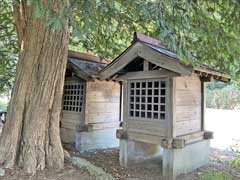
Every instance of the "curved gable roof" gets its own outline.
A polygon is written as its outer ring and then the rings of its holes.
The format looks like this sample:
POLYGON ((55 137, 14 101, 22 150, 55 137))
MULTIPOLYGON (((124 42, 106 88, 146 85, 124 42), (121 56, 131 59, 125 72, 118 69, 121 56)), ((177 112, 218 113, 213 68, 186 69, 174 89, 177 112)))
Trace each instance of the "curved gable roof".
POLYGON ((100 72, 100 79, 108 79, 116 74, 127 65, 136 58, 140 57, 163 68, 174 72, 183 75, 190 75, 193 73, 197 73, 204 76, 210 76, 216 79, 226 82, 230 80, 230 76, 226 74, 213 69, 203 64, 198 64, 196 68, 191 65, 187 65, 180 61, 177 54, 165 48, 165 45, 159 41, 147 36, 140 33, 134 33, 133 43, 126 49, 100 72))

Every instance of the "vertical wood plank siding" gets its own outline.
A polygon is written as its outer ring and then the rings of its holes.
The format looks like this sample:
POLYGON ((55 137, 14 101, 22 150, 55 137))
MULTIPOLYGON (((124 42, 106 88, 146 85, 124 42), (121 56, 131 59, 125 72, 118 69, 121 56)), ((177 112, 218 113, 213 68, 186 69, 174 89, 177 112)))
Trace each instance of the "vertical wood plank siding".
POLYGON ((201 131, 201 106, 202 108, 201 101, 201 82, 199 78, 196 74, 192 75, 193 76, 176 77, 176 107, 176 111, 175 118, 176 116, 175 129, 176 135, 178 136, 182 135, 201 131))
POLYGON ((86 93, 86 104, 85 119, 86 119, 85 123, 88 124, 94 124, 93 128, 95 127, 98 129, 102 129, 108 127, 118 127, 119 123, 119 116, 120 100, 119 95, 120 97, 120 87, 119 83, 110 81, 100 81, 96 80, 93 82, 87 82, 86 93))

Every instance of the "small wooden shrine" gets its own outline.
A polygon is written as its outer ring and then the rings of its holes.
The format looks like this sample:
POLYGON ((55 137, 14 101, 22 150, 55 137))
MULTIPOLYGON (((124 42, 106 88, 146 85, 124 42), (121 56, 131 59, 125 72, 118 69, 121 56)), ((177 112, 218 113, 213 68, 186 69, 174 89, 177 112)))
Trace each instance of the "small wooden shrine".
POLYGON ((112 80, 121 82, 122 96, 121 100, 123 128, 117 131, 117 136, 120 140, 120 161, 121 165, 125 166, 153 157, 158 154, 161 154, 162 158, 163 175, 166 176, 176 177, 178 174, 188 172, 201 166, 208 163, 209 141, 213 136, 211 132, 207 132, 204 127, 205 121, 204 115, 205 111, 204 87, 205 83, 214 79, 226 82, 230 80, 229 76, 205 65, 199 63, 196 67, 182 63, 176 54, 167 49, 164 44, 157 40, 139 33, 135 33, 133 41, 131 45, 101 71, 100 76, 101 79, 112 80))

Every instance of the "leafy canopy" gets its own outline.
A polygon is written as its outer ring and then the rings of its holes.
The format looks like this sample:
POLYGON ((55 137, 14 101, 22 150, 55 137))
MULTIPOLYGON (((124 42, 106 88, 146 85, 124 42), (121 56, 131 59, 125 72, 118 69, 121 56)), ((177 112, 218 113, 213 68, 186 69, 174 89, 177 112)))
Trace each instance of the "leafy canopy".
POLYGON ((13 21, 11 3, 7 0, 2 0, 4 1, 0 1, 0 93, 3 93, 12 88, 12 83, 15 73, 15 69, 17 60, 17 56, 18 50, 16 33, 13 25, 13 21))
MULTIPOLYGON (((165 0, 161 1, 155 0, 84 0, 70 0, 70 6, 65 6, 64 0, 59 1, 62 8, 57 12, 52 11, 48 8, 54 0, 49 0, 50 5, 44 5, 41 0, 28 0, 27 2, 34 5, 36 18, 40 18, 44 14, 48 19, 46 26, 60 29, 69 17, 72 30, 69 47, 71 49, 82 51, 90 51, 100 56, 110 58, 114 58, 125 48, 129 45, 134 31, 138 31, 159 39, 166 43, 169 49, 177 52, 182 60, 186 62, 193 62, 200 61, 230 74, 238 83, 240 76, 240 53, 239 49, 240 45, 240 2, 236 0, 204 0, 200 1, 194 0, 165 0)), ((12 11, 10 0, 2 0, 0 5, 1 9, 0 14, 0 74, 1 80, 0 91, 13 80, 14 75, 13 73, 15 65, 17 53, 17 39, 13 24, 12 11)))

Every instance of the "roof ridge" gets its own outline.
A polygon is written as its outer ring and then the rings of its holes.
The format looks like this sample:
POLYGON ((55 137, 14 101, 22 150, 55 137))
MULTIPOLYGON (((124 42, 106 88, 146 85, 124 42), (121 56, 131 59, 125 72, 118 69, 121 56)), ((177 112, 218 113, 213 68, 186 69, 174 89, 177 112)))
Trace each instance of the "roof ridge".
POLYGON ((109 63, 110 61, 111 60, 98 56, 94 55, 90 53, 85 52, 81 52, 70 50, 68 50, 68 57, 71 58, 75 58, 84 60, 88 60, 102 63, 109 63))
POLYGON ((164 43, 156 39, 146 35, 139 32, 134 32, 133 39, 132 43, 134 43, 138 41, 144 42, 158 47, 165 48, 166 48, 166 43, 164 43))

